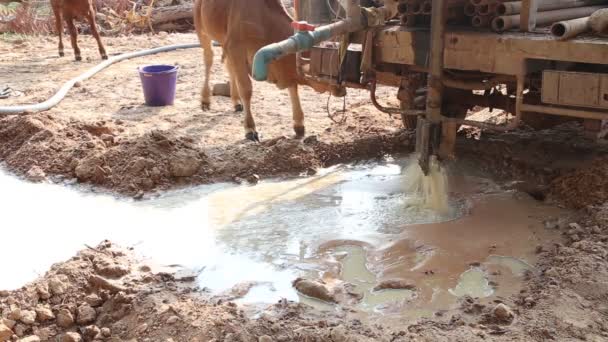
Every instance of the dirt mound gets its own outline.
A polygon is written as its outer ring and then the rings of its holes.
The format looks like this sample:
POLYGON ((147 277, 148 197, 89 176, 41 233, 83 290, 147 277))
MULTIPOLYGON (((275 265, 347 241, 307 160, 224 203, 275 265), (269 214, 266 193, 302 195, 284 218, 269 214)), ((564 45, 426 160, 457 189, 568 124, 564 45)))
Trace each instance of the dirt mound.
POLYGON ((569 206, 580 209, 590 205, 595 205, 602 204, 608 201, 608 158, 604 157, 593 161, 590 165, 582 167, 574 171, 558 177, 551 183, 551 194, 569 206))

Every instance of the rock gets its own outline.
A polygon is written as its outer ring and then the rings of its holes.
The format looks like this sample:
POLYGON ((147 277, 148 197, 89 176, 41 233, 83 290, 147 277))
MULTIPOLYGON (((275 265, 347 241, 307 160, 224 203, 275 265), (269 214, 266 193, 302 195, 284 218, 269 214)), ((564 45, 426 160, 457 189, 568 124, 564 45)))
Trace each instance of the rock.
POLYGON ((34 165, 27 171, 26 175, 27 179, 33 182, 41 182, 45 180, 46 180, 46 175, 44 171, 38 166, 34 165))
POLYGON ((100 257, 95 258, 94 263, 94 267, 97 273, 98 274, 104 277, 111 278, 119 278, 129 273, 129 269, 126 265, 121 264, 113 259, 108 257, 100 257))
POLYGON ((81 335, 75 332, 68 332, 61 336, 61 342, 81 342, 82 340, 82 339, 81 335))
POLYGON ((270 336, 266 335, 262 335, 264 336, 259 337, 258 342, 273 342, 273 340, 270 336))
POLYGON ((77 310, 76 322, 81 325, 83 325, 91 323, 95 321, 97 315, 95 309, 90 306, 91 305, 85 304, 80 305, 77 310))
POLYGON ((22 312, 21 309, 15 306, 11 305, 11 307, 10 311, 7 316, 8 319, 15 321, 19 321, 22 316, 22 312))
POLYGON ((16 322, 16 321, 6 318, 1 320, 0 319, 0 324, 4 324, 6 326, 10 329, 11 329, 15 326, 16 322))
POLYGON ((246 178, 249 184, 250 184, 254 185, 259 183, 260 179, 259 175, 256 174, 252 174, 246 178))
POLYGON ((201 166, 202 162, 198 156, 198 154, 193 152, 188 153, 184 152, 179 153, 170 158, 169 163, 170 172, 173 177, 188 177, 192 176, 197 173, 201 166))
POLYGON ((293 282, 293 286, 301 293, 307 296, 329 302, 336 302, 336 300, 324 284, 320 283, 320 282, 298 278, 293 282))
POLYGON ((495 319, 500 322, 505 323, 510 323, 514 320, 515 316, 511 309, 506 305, 502 303, 499 303, 492 311, 492 313, 495 319))
POLYGON ((36 286, 36 290, 40 298, 46 300, 50 298, 51 297, 51 293, 50 293, 48 284, 44 282, 42 283, 41 283, 36 286))
POLYGON ((82 331, 84 339, 87 341, 95 340, 101 334, 101 330, 96 326, 94 325, 90 325, 86 327, 82 331))
POLYGON ((179 317, 177 316, 172 316, 168 318, 166 322, 168 324, 175 324, 179 319, 179 317))
POLYGON ((580 241, 581 239, 581 238, 578 234, 574 234, 570 236, 570 239, 574 242, 580 241))
POLYGON ((531 307, 535 305, 536 303, 536 301, 531 297, 527 297, 524 299, 524 303, 529 307, 531 307))
POLYGON ((67 309, 64 308, 59 310, 56 321, 57 321, 57 325, 63 328, 67 328, 71 327, 74 323, 74 319, 72 313, 67 309))
POLYGON ((2 323, 0 323, 0 342, 4 342, 10 340, 13 334, 13 332, 9 327, 2 323))
POLYGON ((415 290, 416 286, 410 282, 402 279, 390 279, 382 281, 374 287, 373 291, 379 291, 389 289, 400 289, 415 290))
POLYGON ((40 322, 44 322, 55 318, 55 316, 50 308, 40 306, 35 309, 36 315, 36 320, 40 322))
POLYGON ((228 82, 224 83, 217 83, 213 85, 212 91, 212 95, 215 96, 221 96, 230 97, 230 84, 231 83, 228 82))
POLYGON ((81 181, 93 180, 102 178, 106 175, 103 169, 104 161, 100 154, 93 154, 86 157, 78 162, 75 168, 75 173, 78 179, 81 181))
POLYGON ((20 319, 19 319, 22 323, 30 325, 35 323, 36 321, 36 313, 35 311, 27 310, 22 310, 20 319))
POLYGON ((110 291, 112 293, 114 293, 123 292, 127 290, 122 286, 102 277, 95 275, 90 275, 88 281, 92 286, 98 287, 102 289, 110 291))
POLYGON ((39 342, 41 341, 40 337, 39 337, 35 335, 31 335, 31 336, 26 337, 18 340, 18 342, 39 342))
POLYGON ((339 325, 331 330, 330 335, 332 341, 335 342, 345 342, 349 340, 348 338, 346 329, 343 325, 339 325))
POLYGON ((110 145, 114 144, 114 136, 110 134, 102 134, 100 137, 100 139, 108 145, 110 145))
POLYGON ((101 329, 101 335, 106 338, 111 336, 112 334, 110 329, 106 327, 102 328, 101 329))
POLYGON ((101 297, 100 297, 96 294, 89 294, 85 299, 86 303, 90 305, 92 307, 97 307, 102 305, 103 303, 103 301, 101 297))
POLYGON ((46 327, 42 328, 34 327, 33 330, 33 334, 40 337, 41 341, 48 341, 57 334, 57 330, 55 325, 53 325, 46 327))
POLYGON ((13 330, 16 336, 17 335, 19 337, 23 337, 28 329, 28 328, 26 325, 18 323, 19 324, 16 324, 13 330))
POLYGON ((137 327, 136 331, 140 334, 141 334, 145 333, 148 329, 148 325, 147 323, 143 323, 143 324, 138 327, 137 327))
POLYGON ((50 292, 54 295, 61 295, 65 293, 66 289, 67 286, 58 278, 51 278, 48 285, 50 292))

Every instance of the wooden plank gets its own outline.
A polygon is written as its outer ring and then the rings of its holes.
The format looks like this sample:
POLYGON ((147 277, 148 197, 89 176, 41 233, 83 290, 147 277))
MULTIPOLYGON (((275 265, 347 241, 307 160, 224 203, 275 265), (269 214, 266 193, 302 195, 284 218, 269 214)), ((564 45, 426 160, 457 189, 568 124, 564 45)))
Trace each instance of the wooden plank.
POLYGON ((520 30, 524 32, 532 32, 536 27, 536 17, 538 10, 538 0, 523 0, 522 3, 520 26, 520 30))

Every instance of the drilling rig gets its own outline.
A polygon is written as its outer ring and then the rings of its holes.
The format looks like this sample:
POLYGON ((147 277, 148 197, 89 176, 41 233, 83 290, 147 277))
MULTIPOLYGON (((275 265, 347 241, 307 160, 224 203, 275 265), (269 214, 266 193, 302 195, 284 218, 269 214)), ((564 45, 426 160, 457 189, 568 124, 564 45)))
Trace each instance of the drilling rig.
POLYGON ((382 112, 401 116, 405 129, 416 129, 416 148, 422 170, 427 174, 432 156, 444 159, 454 157, 457 130, 462 124, 496 132, 513 130, 523 123, 541 128, 567 120, 580 120, 588 130, 599 130, 603 121, 608 120, 608 37, 608 0, 524 0, 520 1, 476 0, 295 0, 294 36, 263 48, 254 57, 252 74, 255 80, 265 80, 268 64, 288 54, 296 54, 296 67, 300 76, 342 88, 368 89, 371 103, 382 112), (501 125, 467 119, 466 115, 474 108, 495 108, 511 114, 511 120, 501 125), (376 96, 377 85, 395 87, 400 106, 386 107, 376 96))

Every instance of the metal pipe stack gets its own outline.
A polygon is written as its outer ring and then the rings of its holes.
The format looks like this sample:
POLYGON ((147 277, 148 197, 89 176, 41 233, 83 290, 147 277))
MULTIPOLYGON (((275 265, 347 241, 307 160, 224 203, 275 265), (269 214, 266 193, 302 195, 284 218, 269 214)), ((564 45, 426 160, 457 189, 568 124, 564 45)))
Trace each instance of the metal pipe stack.
MULTIPOLYGON (((538 0, 538 11, 536 15, 536 23, 538 27, 546 26, 551 28, 551 33, 558 39, 566 39, 574 37, 585 32, 608 33, 608 0, 538 0), (598 12, 593 19, 591 15, 598 12), (600 13, 597 11, 607 9, 600 13)), ((482 29, 491 29, 498 33, 519 28, 521 19, 522 1, 498 0, 448 0, 448 24, 463 24, 482 29)), ((428 26, 430 22, 430 15, 432 8, 432 0, 399 0, 399 12, 402 24, 408 26, 428 26)))
MULTIPOLYGON (((409 26, 428 26, 430 22, 430 17, 432 9, 432 0, 399 0, 399 11, 402 24, 409 26)), ((448 22, 455 23, 459 22, 464 16, 463 9, 468 0, 448 0, 448 22)))
POLYGON ((503 0, 470 0, 469 3, 465 4, 464 10, 464 14, 468 17, 470 22, 473 27, 480 28, 489 27, 493 19, 496 17, 498 6, 502 4, 503 0))
MULTIPOLYGON (((552 34, 559 39, 568 39, 591 30, 587 20, 595 12, 608 6, 608 1, 604 0, 538 0, 538 11, 536 15, 536 22, 537 26, 550 26, 552 34)), ((507 1, 498 5, 496 9, 496 17, 492 19, 491 24, 492 29, 497 32, 501 32, 518 28, 521 20, 522 1, 507 1)))

